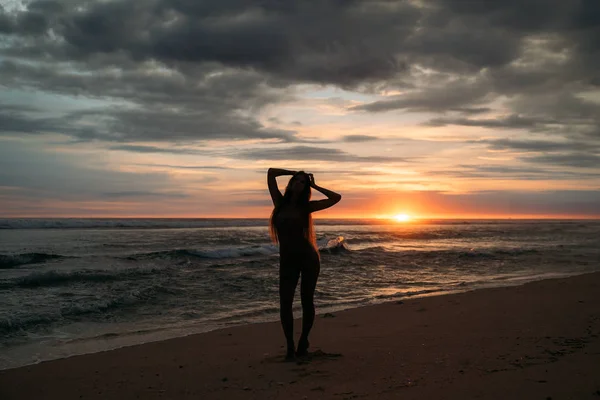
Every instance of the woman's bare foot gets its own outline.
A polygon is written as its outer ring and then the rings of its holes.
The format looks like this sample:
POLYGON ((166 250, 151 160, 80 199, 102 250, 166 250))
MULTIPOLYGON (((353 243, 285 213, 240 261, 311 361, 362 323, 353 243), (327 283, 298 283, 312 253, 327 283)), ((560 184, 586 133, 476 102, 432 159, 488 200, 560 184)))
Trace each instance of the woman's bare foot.
POLYGON ((295 356, 295 350, 294 352, 295 346, 293 339, 292 341, 287 341, 287 350, 285 358, 285 361, 294 361, 296 357, 295 356))
POLYGON ((295 361, 296 357, 293 346, 292 348, 288 348, 284 361, 288 362, 291 361, 295 361))
POLYGON ((303 339, 301 338, 298 344, 298 347, 296 351, 296 356, 300 357, 308 355, 308 353, 309 343, 307 339, 303 339))

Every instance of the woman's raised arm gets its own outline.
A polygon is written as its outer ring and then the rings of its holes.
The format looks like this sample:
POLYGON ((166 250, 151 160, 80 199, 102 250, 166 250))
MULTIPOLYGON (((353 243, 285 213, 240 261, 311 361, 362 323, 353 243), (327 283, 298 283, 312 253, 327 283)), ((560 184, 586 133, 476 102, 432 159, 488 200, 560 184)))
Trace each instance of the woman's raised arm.
POLYGON ((327 196, 327 199, 309 202, 309 212, 313 212, 322 210, 330 207, 336 204, 341 200, 342 196, 335 192, 319 186, 315 183, 313 174, 309 174, 310 182, 311 187, 327 196))
POLYGON ((294 175, 295 171, 288 170, 277 168, 269 168, 267 174, 267 181, 269 190, 274 206, 277 206, 283 197, 283 196, 279 190, 277 184, 276 177, 284 175, 294 175))

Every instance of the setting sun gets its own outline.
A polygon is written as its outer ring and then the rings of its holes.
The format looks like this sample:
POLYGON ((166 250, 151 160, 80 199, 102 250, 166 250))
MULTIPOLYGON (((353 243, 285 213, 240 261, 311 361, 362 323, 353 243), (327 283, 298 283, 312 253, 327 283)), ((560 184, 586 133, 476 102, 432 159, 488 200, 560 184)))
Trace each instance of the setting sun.
POLYGON ((398 214, 394 216, 393 219, 398 222, 407 222, 411 220, 411 216, 407 214, 398 214))

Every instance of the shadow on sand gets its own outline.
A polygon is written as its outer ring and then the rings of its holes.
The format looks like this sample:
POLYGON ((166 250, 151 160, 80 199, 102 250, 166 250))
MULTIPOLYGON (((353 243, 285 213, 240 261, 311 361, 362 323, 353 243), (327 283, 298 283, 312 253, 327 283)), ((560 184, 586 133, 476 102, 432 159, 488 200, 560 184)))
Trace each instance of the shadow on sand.
POLYGON ((313 362, 333 360, 337 359, 343 356, 342 354, 338 353, 328 353, 318 349, 303 356, 299 357, 289 360, 285 359, 285 355, 279 355, 269 356, 265 357, 262 363, 294 363, 299 365, 306 364, 313 362))

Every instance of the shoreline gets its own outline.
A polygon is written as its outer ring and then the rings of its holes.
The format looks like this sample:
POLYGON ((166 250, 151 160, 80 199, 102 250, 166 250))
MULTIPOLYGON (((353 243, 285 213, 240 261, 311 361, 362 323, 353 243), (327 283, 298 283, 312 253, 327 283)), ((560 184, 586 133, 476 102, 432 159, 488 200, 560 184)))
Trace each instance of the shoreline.
MULTIPOLYGON (((319 398, 396 398, 514 398, 598 398, 600 394, 600 375, 597 370, 600 354, 600 271, 563 278, 537 280, 520 285, 470 290, 462 292, 392 301, 318 315, 311 336, 312 359, 296 363, 283 363, 283 335, 278 322, 265 322, 235 326, 181 337, 123 347, 117 349, 68 357, 0 371, 0 397, 4 399, 21 398, 174 398, 319 398)), ((297 337, 301 321, 295 320, 297 337)))
MULTIPOLYGON (((67 341, 56 346, 50 345, 57 356, 52 355, 51 350, 46 350, 45 354, 40 356, 41 351, 38 350, 38 360, 4 368, 0 368, 0 372, 75 357, 110 351, 118 350, 129 347, 199 335, 221 330, 257 324, 279 323, 278 313, 257 317, 253 320, 227 323, 218 321, 228 319, 229 317, 207 321, 200 327, 192 328, 193 323, 186 327, 174 328, 155 328, 138 331, 129 331, 117 333, 105 333, 94 337, 72 338, 67 341), (140 340, 131 340, 142 337, 147 338, 140 340)), ((491 281, 477 285, 473 287, 432 290, 411 290, 403 294, 393 295, 380 299, 375 298, 325 306, 320 307, 317 303, 316 318, 325 314, 335 313, 397 302, 430 297, 447 296, 468 292, 507 287, 516 287, 543 280, 552 279, 562 279, 587 274, 591 272, 577 273, 547 273, 543 275, 537 275, 532 279, 528 277, 519 277, 503 280, 499 282, 519 282, 507 284, 495 284, 491 281)), ((35 342, 9 348, 7 351, 17 351, 25 347, 36 348, 41 344, 35 342)), ((301 314, 300 310, 294 309, 295 320, 299 318, 301 314)), ((295 307, 299 307, 299 298, 296 298, 295 307)), ((42 351, 49 347, 42 345, 42 351)))

